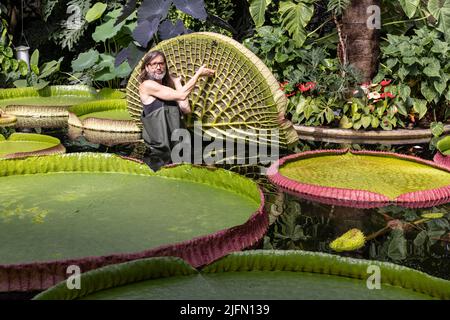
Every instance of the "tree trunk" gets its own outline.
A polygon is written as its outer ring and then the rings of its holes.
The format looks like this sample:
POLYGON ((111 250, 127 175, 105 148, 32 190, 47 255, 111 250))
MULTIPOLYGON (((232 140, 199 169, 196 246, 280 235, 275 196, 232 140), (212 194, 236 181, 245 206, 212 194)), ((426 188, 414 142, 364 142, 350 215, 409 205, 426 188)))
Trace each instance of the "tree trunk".
POLYGON ((377 72, 378 62, 378 58, 380 50, 379 29, 374 28, 372 24, 373 20, 372 16, 372 12, 367 12, 369 6, 378 6, 380 9, 380 0, 353 0, 344 13, 341 20, 342 26, 342 38, 344 45, 342 53, 347 64, 353 66, 361 72, 363 82, 369 82, 377 72))

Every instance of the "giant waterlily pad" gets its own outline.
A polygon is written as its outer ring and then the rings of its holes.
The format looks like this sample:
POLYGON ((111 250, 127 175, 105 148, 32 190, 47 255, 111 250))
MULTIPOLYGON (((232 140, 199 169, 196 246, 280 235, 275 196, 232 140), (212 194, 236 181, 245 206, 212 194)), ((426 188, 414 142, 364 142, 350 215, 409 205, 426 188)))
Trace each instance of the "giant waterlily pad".
MULTIPOLYGON (((153 50, 161 50, 166 56, 170 72, 180 76, 186 82, 193 76, 198 68, 204 64, 216 70, 215 76, 207 79, 203 78, 198 82, 189 97, 189 101, 193 112, 192 120, 200 120, 205 134, 215 137, 227 137, 239 140, 243 139, 256 143, 269 143, 277 134, 281 147, 298 142, 298 137, 290 122, 284 118, 288 102, 276 79, 260 59, 248 49, 233 39, 216 33, 202 32, 175 37, 159 43, 153 50)), ((143 109, 139 94, 139 88, 140 82, 138 78, 143 60, 141 60, 131 75, 127 87, 127 100, 130 113, 138 125, 142 127, 140 117, 143 109)))
POLYGON ((80 279, 82 285, 80 290, 68 290, 66 281, 38 295, 34 299, 180 299, 184 300, 199 299, 224 299, 228 300, 263 299, 287 299, 291 300, 306 299, 428 299, 433 298, 450 299, 450 282, 404 267, 388 263, 348 258, 327 254, 302 251, 284 251, 259 250, 234 253, 208 266, 199 272, 181 260, 173 258, 152 258, 106 267, 83 274, 80 279), (374 282, 368 279, 376 269, 380 274, 380 290, 369 290, 367 283, 373 286, 374 282))
POLYGON ((173 255, 181 257, 196 266, 208 263, 231 251, 238 250, 253 244, 264 234, 268 224, 267 216, 263 212, 263 199, 257 185, 250 180, 225 170, 214 170, 187 165, 173 166, 154 173, 146 165, 107 154, 89 154, 85 153, 0 161, 0 171, 3 197, 0 202, 0 242, 9 245, 0 247, 0 291, 23 291, 44 289, 65 278, 67 265, 75 264, 85 271, 108 264, 121 262, 144 257, 163 255, 173 255))
POLYGON ((94 88, 81 85, 73 86, 51 86, 38 90, 32 87, 24 88, 0 89, 0 108, 5 110, 7 113, 23 117, 67 117, 68 113, 67 109, 71 106, 79 104, 84 102, 102 99, 118 99, 123 98, 124 94, 120 91, 107 88, 98 92, 94 88))
POLYGON ((286 190, 302 197, 326 203, 346 206, 368 208, 395 204, 407 207, 429 207, 450 201, 450 169, 432 162, 415 157, 392 153, 365 151, 331 150, 318 150, 320 151, 305 152, 285 157, 272 165, 268 172, 270 181, 286 190))
POLYGON ((109 132, 132 133, 140 133, 140 130, 134 122, 127 110, 127 104, 125 99, 104 99, 80 104, 69 108, 69 118, 68 123, 70 125, 90 130, 109 132))
POLYGON ((7 159, 26 157, 36 155, 46 155, 64 153, 66 148, 61 144, 59 139, 46 135, 22 133, 13 133, 7 140, 0 134, 0 158, 9 158, 7 159))

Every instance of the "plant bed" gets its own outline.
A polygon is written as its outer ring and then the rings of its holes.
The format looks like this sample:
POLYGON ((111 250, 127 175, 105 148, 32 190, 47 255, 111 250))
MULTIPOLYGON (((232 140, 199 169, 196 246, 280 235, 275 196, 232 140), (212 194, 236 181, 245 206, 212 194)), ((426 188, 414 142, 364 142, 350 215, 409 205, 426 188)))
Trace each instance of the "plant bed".
POLYGON ((164 168, 155 174, 146 165, 107 154, 84 153, 0 161, 1 181, 8 198, 0 203, 0 241, 9 245, 0 247, 0 292, 43 290, 66 278, 67 266, 75 264, 85 271, 103 266, 153 256, 179 256, 194 266, 207 264, 232 251, 240 250, 256 243, 264 234, 268 226, 268 218, 263 210, 264 200, 261 192, 254 182, 231 172, 219 169, 210 169, 188 165, 178 165, 164 168))
MULTIPOLYGON (((431 129, 406 129, 384 130, 371 130, 365 131, 361 130, 345 129, 322 127, 316 127, 300 125, 293 125, 299 136, 304 136, 315 141, 323 141, 328 139, 337 140, 341 139, 357 143, 362 141, 365 143, 380 143, 379 141, 389 144, 396 143, 394 144, 423 143, 429 142, 433 136, 431 129)), ((450 124, 444 125, 444 133, 450 133, 450 124)))

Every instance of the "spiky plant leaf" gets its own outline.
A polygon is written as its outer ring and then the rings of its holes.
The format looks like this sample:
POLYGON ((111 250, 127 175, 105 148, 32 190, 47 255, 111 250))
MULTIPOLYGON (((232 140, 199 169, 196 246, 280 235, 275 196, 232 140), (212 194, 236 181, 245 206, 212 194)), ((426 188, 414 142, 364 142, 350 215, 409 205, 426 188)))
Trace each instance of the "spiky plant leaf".
POLYGON ((350 4, 351 2, 351 0, 332 0, 328 1, 328 9, 329 11, 333 11, 335 15, 341 15, 350 4))
MULTIPOLYGON (((170 72, 182 77, 183 82, 188 81, 203 63, 216 70, 216 75, 212 78, 202 78, 196 85, 189 98, 193 116, 189 125, 193 126, 193 121, 197 120, 201 121, 204 133, 211 136, 230 137, 241 140, 251 141, 257 143, 265 143, 272 141, 275 130, 279 131, 280 146, 285 146, 296 142, 298 137, 290 122, 284 118, 287 104, 287 100, 280 88, 278 83, 268 68, 250 51, 242 45, 232 39, 225 36, 213 33, 192 33, 161 42, 154 49, 161 50, 165 53, 170 72)), ((131 76, 127 86, 127 100, 130 113, 140 127, 142 125, 140 118, 142 111, 142 105, 138 92, 140 83, 138 77, 142 63, 142 59, 136 67, 131 76)))
POLYGON ((279 13, 281 15, 281 19, 282 27, 286 29, 292 37, 297 47, 301 47, 305 41, 307 36, 306 26, 314 15, 314 0, 301 0, 297 3, 292 1, 284 1, 280 2, 279 13))
POLYGON ((352 229, 347 232, 330 243, 330 248, 337 252, 346 251, 353 251, 359 249, 365 245, 365 235, 361 230, 357 229, 352 229))

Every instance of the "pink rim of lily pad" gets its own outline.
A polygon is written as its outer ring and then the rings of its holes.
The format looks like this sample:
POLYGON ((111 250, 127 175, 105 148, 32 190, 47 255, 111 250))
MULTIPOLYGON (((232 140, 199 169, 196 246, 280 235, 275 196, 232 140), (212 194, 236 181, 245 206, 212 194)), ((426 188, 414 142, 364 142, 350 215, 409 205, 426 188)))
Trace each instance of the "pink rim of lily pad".
POLYGON ((439 165, 443 166, 450 169, 450 156, 446 156, 442 154, 438 151, 435 155, 433 159, 433 161, 439 165))
MULTIPOLYGON (((175 256, 183 259, 194 267, 202 267, 232 252, 252 247, 265 235, 269 225, 269 219, 264 209, 265 202, 263 193, 258 186, 261 202, 259 207, 244 224, 221 230, 208 235, 196 237, 186 241, 162 246, 139 252, 123 254, 114 254, 102 256, 94 256, 75 259, 58 260, 32 263, 0 265, 0 292, 27 292, 44 290, 68 278, 67 268, 72 265, 78 266, 82 273, 105 266, 144 258, 162 256, 175 256)), ((133 158, 121 157, 126 159, 141 163, 143 162, 133 158)), ((174 167, 179 165, 175 164, 165 167, 174 167)))
POLYGON ((428 165, 438 169, 450 172, 450 168, 438 163, 426 160, 416 157, 389 152, 371 151, 360 151, 345 149, 339 150, 320 150, 304 152, 284 157, 273 163, 267 172, 268 177, 271 182, 289 193, 302 198, 331 205, 359 208, 373 208, 382 207, 390 205, 397 205, 402 207, 417 208, 430 207, 450 202, 450 185, 439 188, 427 190, 406 193, 402 194, 393 200, 384 195, 371 191, 329 187, 302 183, 288 178, 280 174, 279 168, 289 162, 321 155, 340 155, 349 152, 353 154, 366 155, 385 156, 412 161, 422 164, 428 165))

